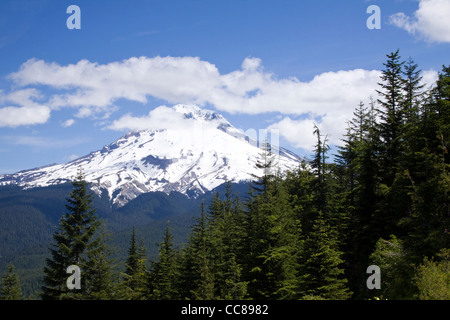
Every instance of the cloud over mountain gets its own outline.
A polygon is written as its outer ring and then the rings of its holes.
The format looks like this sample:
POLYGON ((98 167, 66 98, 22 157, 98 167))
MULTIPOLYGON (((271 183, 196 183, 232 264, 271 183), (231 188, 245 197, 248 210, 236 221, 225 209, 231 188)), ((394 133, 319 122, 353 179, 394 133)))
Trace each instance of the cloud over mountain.
POLYGON ((149 96, 175 103, 192 103, 202 105, 211 104, 218 110, 234 113, 256 114, 275 111, 287 114, 304 114, 312 111, 321 114, 350 105, 354 105, 355 101, 370 94, 379 78, 379 72, 360 69, 321 73, 308 82, 303 82, 294 77, 281 79, 264 70, 261 59, 255 58, 246 58, 239 69, 226 74, 221 74, 215 65, 196 57, 135 57, 122 61, 103 64, 82 60, 77 63, 63 66, 53 62, 31 59, 24 63, 17 72, 11 73, 9 77, 18 87, 45 85, 57 90, 48 100, 48 105, 53 109, 64 107, 79 107, 78 116, 89 116, 93 114, 105 112, 115 104, 118 99, 124 99, 146 103, 149 96))
MULTIPOLYGON (((312 132, 298 140, 298 129, 293 129, 297 125, 305 125, 309 129, 314 121, 325 127, 324 131, 332 135, 331 143, 339 141, 339 135, 344 132, 345 124, 360 101, 374 94, 374 90, 380 80, 380 71, 359 69, 328 72, 321 73, 309 81, 302 81, 294 77, 280 78, 264 69, 261 59, 249 57, 243 61, 240 68, 222 75, 215 65, 198 57, 135 57, 105 64, 82 60, 74 64, 63 65, 53 62, 31 59, 21 65, 17 72, 11 73, 8 77, 17 89, 5 96, 17 105, 1 107, 0 103, 1 126, 13 126, 44 123, 49 119, 51 112, 68 107, 75 108, 77 118, 101 116, 106 119, 117 110, 123 108, 121 99, 146 104, 151 97, 166 101, 171 104, 193 104, 210 107, 233 114, 246 114, 251 115, 274 112, 284 115, 284 119, 271 127, 279 126, 281 135, 296 146, 304 147, 310 144, 312 132), (49 87, 51 93, 44 96, 36 87, 49 87), (21 96, 22 92, 22 99, 13 99, 15 95, 21 96)), ((143 116, 124 115, 119 119, 110 119, 109 129, 119 130, 158 127, 158 117, 170 117, 169 110, 160 107, 143 116)), ((430 80, 436 77, 436 72, 424 72, 424 79, 430 80)), ((176 125, 177 121, 176 115, 171 121, 176 125)))

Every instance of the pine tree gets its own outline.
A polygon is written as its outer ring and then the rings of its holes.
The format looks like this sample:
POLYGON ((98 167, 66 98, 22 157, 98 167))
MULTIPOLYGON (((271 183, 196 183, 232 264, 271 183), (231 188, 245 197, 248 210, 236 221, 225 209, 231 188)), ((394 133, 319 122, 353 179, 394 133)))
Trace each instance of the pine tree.
POLYGON ((117 288, 117 284, 114 279, 118 277, 113 270, 113 264, 114 262, 111 257, 113 253, 107 242, 109 235, 108 235, 104 226, 100 228, 99 236, 96 238, 94 247, 86 253, 88 259, 83 273, 85 277, 85 284, 86 288, 82 299, 95 300, 108 300, 118 298, 116 295, 117 288))
POLYGON ((2 278, 0 284, 0 300, 22 300, 23 298, 22 292, 18 275, 16 274, 14 265, 8 264, 6 272, 2 278))
POLYGON ((151 299, 160 300, 170 300, 178 298, 178 294, 176 286, 178 277, 178 261, 177 253, 175 250, 172 235, 169 226, 167 226, 164 234, 164 238, 159 247, 158 261, 154 263, 149 278, 149 295, 151 299))
POLYGON ((231 299, 235 300, 244 298, 247 292, 247 283, 242 279, 243 262, 245 253, 243 251, 243 243, 247 240, 244 225, 245 217, 242 204, 237 196, 232 197, 231 190, 231 183, 228 182, 226 186, 225 199, 223 202, 224 213, 222 222, 223 228, 223 234, 222 243, 224 248, 222 250, 224 258, 223 272, 225 283, 216 285, 220 291, 220 297, 226 299, 231 299))
POLYGON ((421 71, 416 63, 410 57, 404 65, 404 69, 403 73, 405 78, 404 79, 404 100, 403 102, 404 114, 408 122, 417 122, 419 114, 418 113, 420 105, 423 101, 425 94, 424 90, 425 84, 422 84, 422 80, 421 71))
POLYGON ((383 182, 387 185, 391 185, 395 177, 398 162, 401 151, 404 115, 404 110, 403 106, 405 82, 403 78, 403 68, 404 62, 399 61, 401 58, 398 49, 397 51, 387 55, 387 61, 382 64, 386 67, 382 72, 381 78, 382 82, 378 84, 382 90, 376 90, 381 98, 377 100, 381 107, 379 110, 381 119, 380 128, 380 135, 383 141, 385 148, 383 155, 383 161, 382 165, 383 173, 383 182))
POLYGON ((53 236, 55 243, 50 249, 51 257, 46 259, 47 265, 44 269, 44 276, 41 297, 44 299, 81 299, 87 288, 85 281, 84 272, 89 270, 87 252, 93 250, 98 243, 94 241, 96 232, 101 223, 97 218, 96 213, 96 209, 92 207, 93 195, 88 192, 88 184, 84 179, 81 170, 73 183, 73 189, 67 201, 66 208, 67 212, 60 220, 59 225, 53 236), (69 276, 66 272, 67 267, 75 265, 81 268, 81 289, 68 290, 66 281, 69 276))
POLYGON ((179 283, 177 287, 182 299, 203 300, 211 300, 216 298, 214 283, 215 285, 214 272, 212 262, 211 243, 211 239, 209 234, 207 218, 203 200, 201 206, 201 217, 197 218, 189 236, 188 242, 183 251, 180 274, 181 274, 179 283))
POLYGON ((377 159, 377 132, 375 128, 375 102, 371 99, 369 107, 366 107, 362 101, 355 110, 352 119, 348 122, 347 133, 344 140, 344 145, 338 149, 337 164, 340 168, 339 178, 342 183, 338 189, 341 194, 342 202, 345 206, 348 217, 348 227, 343 240, 345 253, 344 257, 347 262, 346 272, 351 290, 357 295, 364 276, 368 257, 370 252, 367 248, 372 246, 375 240, 371 240, 372 232, 369 227, 377 199, 376 193, 378 180, 377 159))
POLYGON ((326 161, 327 157, 326 154, 329 149, 327 142, 327 137, 322 141, 320 130, 315 124, 313 133, 317 138, 317 143, 315 147, 314 153, 314 157, 312 163, 312 169, 316 176, 315 182, 312 186, 315 194, 315 198, 316 206, 318 210, 324 212, 327 201, 327 189, 326 172, 327 168, 326 161))
POLYGON ((261 172, 260 176, 252 174, 253 178, 253 188, 258 192, 265 192, 270 182, 276 174, 275 169, 276 165, 274 153, 273 155, 272 150, 270 143, 267 140, 266 136, 261 145, 261 150, 260 157, 257 161, 256 166, 261 172))
POLYGON ((348 288, 347 281, 345 277, 343 266, 342 253, 339 248, 336 238, 324 218, 323 214, 320 212, 314 224, 312 232, 310 232, 304 244, 304 249, 302 252, 300 271, 300 283, 301 297, 304 299, 318 298, 336 300, 342 300, 350 298, 351 294, 348 288))
POLYGON ((388 240, 381 238, 377 241, 374 251, 370 256, 370 264, 378 266, 382 270, 381 287, 376 293, 370 291, 367 295, 374 294, 383 299, 395 300, 406 299, 412 296, 413 289, 411 283, 411 276, 414 272, 414 270, 408 261, 403 242, 394 235, 391 235, 388 240))
POLYGON ((307 180, 309 191, 304 192, 306 199, 311 199, 307 206, 300 209, 300 214, 306 209, 308 216, 308 221, 302 220, 302 244, 298 259, 299 263, 299 283, 300 297, 306 299, 314 298, 327 299, 347 299, 351 295, 347 286, 347 282, 344 272, 344 262, 342 258, 343 254, 341 248, 344 239, 343 234, 345 227, 346 213, 342 208, 342 198, 338 192, 339 188, 336 184, 336 167, 326 163, 328 149, 327 138, 323 139, 319 129, 316 125, 313 131, 317 138, 317 143, 314 150, 313 160, 311 165, 314 176, 307 180))
POLYGON ((131 300, 140 300, 144 298, 147 287, 147 277, 146 254, 146 250, 143 241, 141 241, 140 245, 137 244, 135 228, 133 226, 128 255, 126 262, 123 283, 123 290, 124 299, 131 300))
POLYGON ((435 88, 429 101, 422 106, 420 122, 411 136, 415 136, 417 141, 413 146, 408 158, 410 165, 405 174, 409 180, 411 201, 411 213, 402 220, 403 227, 409 230, 405 243, 412 262, 417 264, 422 262, 423 257, 432 257, 441 249, 446 247, 450 241, 449 234, 445 231, 450 229, 450 205, 449 201, 450 187, 450 177, 449 173, 450 161, 448 154, 448 147, 450 143, 450 68, 443 67, 435 88))
POLYGON ((215 194, 209 206, 207 218, 210 243, 211 257, 211 267, 214 273, 214 280, 215 296, 219 299, 227 299, 230 295, 235 297, 238 293, 245 294, 246 284, 241 280, 242 266, 242 247, 245 231, 243 226, 244 220, 242 205, 237 197, 233 197, 231 187, 231 183, 227 182, 225 188, 225 197, 222 201, 218 193, 215 194))
POLYGON ((245 298, 247 294, 247 282, 242 281, 242 268, 236 261, 236 255, 231 254, 227 262, 227 276, 225 280, 225 287, 222 292, 223 299, 232 300, 241 300, 245 298))
POLYGON ((295 297, 297 288, 297 267, 299 243, 300 222, 289 202, 289 197, 279 177, 275 177, 267 187, 265 192, 254 196, 247 205, 248 209, 246 225, 247 231, 247 238, 245 246, 246 256, 244 266, 244 274, 243 278, 248 284, 248 290, 249 296, 255 299, 291 299, 295 297))
POLYGON ((408 116, 413 110, 409 103, 415 100, 416 82, 418 76, 412 61, 407 67, 409 80, 404 79, 403 67, 405 63, 400 61, 399 49, 394 53, 388 54, 384 69, 381 76, 382 82, 378 84, 382 90, 376 90, 381 98, 377 100, 380 105, 380 121, 378 125, 382 144, 378 157, 380 165, 380 193, 382 200, 378 202, 376 212, 372 218, 373 226, 379 226, 377 236, 387 238, 391 233, 401 237, 402 230, 397 223, 407 214, 409 205, 409 198, 404 187, 404 178, 402 174, 404 157, 407 149, 405 142, 408 116), (406 87, 409 92, 405 91, 406 87))

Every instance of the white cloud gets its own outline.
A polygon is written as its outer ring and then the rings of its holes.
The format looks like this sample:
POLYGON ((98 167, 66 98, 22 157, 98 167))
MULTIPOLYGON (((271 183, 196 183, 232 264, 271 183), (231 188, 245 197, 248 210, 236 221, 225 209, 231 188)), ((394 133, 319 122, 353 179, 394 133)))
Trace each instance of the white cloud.
POLYGON ((107 128, 110 129, 120 131, 136 131, 148 129, 156 130, 169 129, 174 131, 187 129, 191 131, 199 130, 199 131, 209 128, 216 128, 219 123, 220 122, 212 120, 204 121, 200 121, 189 118, 185 118, 183 112, 179 112, 172 108, 165 106, 160 106, 150 111, 147 115, 135 117, 130 114, 125 115, 115 121, 107 128))
POLYGON ((33 107, 6 107, 0 108, 0 127, 15 127, 25 125, 29 125, 42 124, 48 121, 50 117, 50 109, 45 106, 37 106, 33 107))
POLYGON ((437 71, 433 70, 427 70, 422 72, 422 80, 421 84, 425 86, 424 88, 425 90, 430 89, 430 88, 435 86, 436 83, 439 78, 439 74, 437 71))
POLYGON ((221 74, 215 65, 195 57, 140 57, 102 65, 84 60, 77 63, 65 66, 32 59, 23 64, 17 72, 9 76, 18 86, 47 85, 65 92, 53 95, 49 100, 49 106, 55 109, 67 106, 80 108, 77 117, 90 116, 100 113, 111 112, 115 101, 122 98, 143 103, 147 103, 147 97, 151 96, 172 103, 196 104, 201 105, 210 104, 219 110, 234 113, 255 114, 276 111, 281 113, 298 115, 312 111, 318 114, 324 114, 332 110, 353 107, 361 98, 371 94, 379 80, 379 71, 358 69, 345 71, 327 72, 319 75, 309 82, 303 82, 295 78, 278 79, 273 74, 264 71, 261 60, 257 58, 245 58, 240 69, 226 74, 221 74))
POLYGON ((188 123, 189 119, 183 119, 183 114, 175 111, 171 108, 164 106, 160 106, 150 111, 147 116, 136 117, 129 114, 122 116, 120 119, 113 121, 112 125, 109 126, 109 129, 121 131, 126 130, 136 131, 148 129, 158 130, 165 129, 175 129, 184 124, 188 123))
POLYGON ((68 127, 72 126, 75 122, 75 120, 73 119, 69 119, 65 121, 62 124, 63 127, 68 127))
POLYGON ((313 118, 310 116, 302 119, 296 120, 291 119, 291 117, 284 117, 281 121, 271 124, 268 129, 279 129, 279 135, 283 137, 295 147, 297 148, 301 148, 307 151, 312 151, 317 142, 317 138, 313 134, 315 124, 320 130, 322 135, 326 135, 328 144, 333 145, 341 145, 342 143, 341 139, 347 125, 347 122, 351 116, 351 114, 333 112, 319 117, 313 118))
POLYGON ((15 91, 7 95, 2 95, 0 102, 5 103, 9 102, 16 105, 21 105, 19 106, 8 106, 0 108, 0 127, 16 127, 24 125, 29 125, 42 124, 48 121, 50 117, 50 108, 34 101, 35 100, 43 99, 43 95, 36 89, 31 88, 29 89, 24 89, 15 91))
POLYGON ((286 117, 280 121, 269 126, 268 129, 272 130, 277 128, 279 131, 279 135, 283 137, 295 147, 297 148, 301 148, 308 151, 312 150, 315 143, 314 138, 312 134, 314 129, 314 120, 310 119, 297 120, 293 120, 289 117, 286 117))
POLYGON ((446 0, 420 0, 418 10, 414 12, 414 17, 407 16, 404 12, 400 12, 390 16, 390 23, 400 28, 404 29, 409 33, 420 37, 431 42, 450 42, 450 25, 449 21, 450 13, 450 1, 446 0))
MULTIPOLYGON (((294 77, 281 79, 264 69, 260 58, 246 58, 239 69, 222 75, 214 64, 196 57, 136 57, 125 60, 102 65, 84 60, 65 66, 33 59, 24 63, 18 71, 9 76, 17 86, 45 85, 60 91, 48 97, 48 106, 55 110, 64 107, 77 107, 76 117, 108 117, 118 108, 116 100, 123 99, 146 103, 149 96, 168 101, 172 104, 184 104, 213 105, 217 110, 232 113, 255 114, 270 112, 277 112, 284 117, 272 124, 271 129, 279 126, 280 134, 296 146, 306 149, 310 148, 312 140, 312 125, 315 120, 323 131, 330 136, 330 143, 338 143, 349 119, 360 101, 374 94, 380 80, 381 71, 360 69, 326 72, 318 75, 309 81, 301 81, 294 77), (301 116, 303 120, 294 120, 301 116)), ((128 114, 113 121, 108 128, 115 130, 136 130, 167 127, 167 123, 175 126, 187 123, 179 120, 180 114, 166 107, 159 107, 142 117, 138 117, 128 114)), ((22 96, 17 92, 16 101, 23 103, 42 98, 36 89, 23 89, 22 96)), ((423 73, 423 81, 434 81, 438 73, 431 70, 423 73)), ((69 120, 64 125, 74 124, 69 120)))

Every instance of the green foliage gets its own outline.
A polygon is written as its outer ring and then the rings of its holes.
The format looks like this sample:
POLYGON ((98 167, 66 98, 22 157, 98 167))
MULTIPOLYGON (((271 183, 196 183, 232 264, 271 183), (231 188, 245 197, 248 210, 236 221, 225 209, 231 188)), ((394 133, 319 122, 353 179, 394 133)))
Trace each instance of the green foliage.
POLYGON ((5 275, 2 278, 0 284, 0 300, 19 300, 23 299, 22 293, 20 285, 19 278, 15 271, 15 268, 11 263, 7 268, 5 275))
POLYGON ((350 217, 344 257, 349 262, 346 271, 355 298, 367 298, 380 293, 369 292, 364 285, 365 269, 370 264, 380 264, 383 279, 382 296, 388 299, 412 299, 415 291, 411 284, 414 271, 413 266, 422 262, 424 257, 432 257, 441 249, 449 246, 449 204, 448 147, 450 140, 449 84, 450 70, 444 66, 435 88, 427 93, 421 83, 421 72, 411 58, 403 63, 398 50, 388 55, 381 78, 378 103, 372 102, 369 111, 362 103, 356 110, 348 128, 344 146, 339 149, 337 174, 343 175, 344 206, 350 217), (385 240, 394 234, 398 237, 385 240), (394 254, 395 249, 401 250, 394 254))
POLYGON ((41 297, 44 299, 81 299, 88 291, 92 291, 87 280, 89 277, 82 276, 81 289, 69 290, 66 285, 66 281, 68 276, 66 272, 67 267, 74 265, 78 266, 88 276, 92 271, 92 266, 90 253, 96 250, 99 244, 95 236, 97 230, 101 223, 95 214, 96 210, 92 206, 92 195, 88 193, 87 182, 85 182, 81 171, 73 183, 73 190, 67 200, 66 208, 67 212, 60 220, 59 227, 55 232, 53 237, 55 242, 50 250, 51 254, 51 258, 46 259, 47 264, 44 270, 44 277, 41 297))
POLYGON ((169 227, 167 225, 163 240, 159 246, 159 253, 157 262, 154 263, 149 276, 149 295, 150 299, 161 300, 168 300, 175 299, 179 296, 176 287, 176 280, 179 276, 178 269, 178 255, 174 247, 173 238, 169 227))
POLYGON ((247 253, 246 262, 246 281, 248 281, 248 290, 250 295, 257 299, 291 299, 296 296, 297 286, 297 264, 300 241, 299 237, 300 227, 300 222, 290 204, 288 195, 279 178, 274 178, 266 188, 266 192, 258 195, 251 199, 246 223, 248 232, 246 248, 247 253))
POLYGON ((130 246, 128 250, 128 257, 125 266, 125 272, 123 275, 123 279, 121 291, 122 299, 129 300, 144 300, 147 284, 146 248, 142 240, 138 247, 135 229, 133 228, 130 242, 130 246))
POLYGON ((344 275, 342 252, 339 250, 338 243, 334 237, 330 227, 326 222, 321 211, 318 216, 312 230, 305 241, 302 257, 302 262, 300 270, 300 284, 302 297, 311 296, 320 297, 324 299, 339 300, 350 299, 351 293, 348 289, 347 280, 344 275))
POLYGON ((442 260, 438 262, 433 259, 429 260, 426 256, 423 262, 417 269, 417 273, 414 278, 414 282, 418 289, 417 297, 421 300, 450 300, 450 249, 442 249, 438 255, 442 260))
POLYGON ((109 236, 106 232, 105 228, 102 226, 99 233, 98 238, 96 238, 94 244, 90 250, 86 253, 87 257, 86 267, 83 273, 86 277, 85 282, 86 289, 82 299, 93 300, 107 300, 117 298, 116 292, 117 290, 117 275, 113 270, 114 266, 114 262, 111 257, 113 253, 111 248, 108 244, 108 240, 109 236))
POLYGON ((382 277, 381 280, 381 294, 378 292, 375 293, 381 298, 387 298, 391 300, 406 299, 412 296, 413 292, 414 292, 408 276, 413 273, 414 269, 408 263, 403 243, 394 235, 390 235, 392 236, 387 240, 380 238, 376 243, 374 252, 371 254, 370 258, 371 264, 378 266, 380 268, 382 277))

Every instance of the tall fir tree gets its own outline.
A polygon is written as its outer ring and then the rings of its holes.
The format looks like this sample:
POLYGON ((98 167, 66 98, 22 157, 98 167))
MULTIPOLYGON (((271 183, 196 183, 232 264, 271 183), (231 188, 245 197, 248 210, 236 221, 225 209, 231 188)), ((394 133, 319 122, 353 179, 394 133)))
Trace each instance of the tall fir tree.
POLYGON ((202 200, 201 207, 201 214, 192 228, 187 244, 183 250, 181 266, 181 275, 178 287, 182 299, 199 300, 211 300, 216 298, 214 283, 215 285, 214 272, 212 262, 211 243, 211 239, 209 234, 207 217, 204 203, 202 200))
POLYGON ((178 255, 174 247, 173 238, 169 226, 167 226, 165 231, 163 240, 159 246, 159 253, 157 262, 154 263, 149 276, 149 298, 157 300, 169 300, 176 299, 180 296, 177 290, 177 280, 179 276, 178 263, 178 255))
POLYGON ((383 183, 390 186, 394 179, 401 150, 402 142, 401 144, 404 115, 404 107, 403 109, 405 81, 403 77, 403 68, 404 62, 402 61, 398 50, 387 55, 387 61, 383 64, 386 68, 382 70, 381 81, 379 84, 381 90, 376 90, 380 98, 377 100, 380 107, 379 111, 381 120, 379 124, 380 128, 380 134, 384 146, 382 162, 383 178, 383 183))
POLYGON ((426 92, 424 89, 425 85, 422 82, 422 72, 411 57, 405 62, 403 71, 404 77, 404 96, 403 105, 405 120, 416 123, 418 119, 419 113, 419 107, 422 103, 424 99, 426 92))
POLYGON ((304 245, 304 250, 302 251, 299 280, 300 282, 300 291, 302 299, 315 299, 320 298, 334 300, 343 300, 351 298, 351 293, 348 288, 347 280, 344 273, 342 255, 335 237, 323 214, 320 212, 315 221, 313 228, 306 239, 304 245))
POLYGON ((92 300, 109 300, 119 298, 117 295, 118 283, 114 280, 118 278, 118 276, 114 271, 114 261, 112 258, 113 252, 108 243, 109 235, 106 230, 106 228, 102 225, 99 230, 99 234, 95 240, 95 245, 86 253, 87 257, 86 268, 84 273, 86 290, 83 295, 83 299, 92 300))
POLYGON ((46 259, 47 264, 44 268, 44 275, 42 291, 41 295, 42 299, 60 300, 61 299, 82 299, 87 288, 85 280, 84 273, 89 274, 90 268, 87 252, 92 251, 98 243, 95 239, 96 233, 101 223, 96 214, 96 209, 92 207, 93 194, 88 191, 88 184, 84 179, 83 173, 80 170, 76 178, 72 183, 73 189, 67 201, 66 207, 67 213, 60 219, 58 227, 53 236, 55 242, 50 249, 51 257, 46 259), (69 276, 66 272, 67 268, 73 264, 81 268, 81 289, 68 290, 66 281, 69 276))
POLYGON ((147 291, 147 278, 146 251, 143 239, 138 246, 136 238, 136 232, 133 226, 129 249, 128 250, 128 255, 125 266, 125 273, 123 274, 122 291, 123 298, 127 300, 143 300, 147 291))
POLYGON ((256 163, 256 168, 260 170, 261 174, 259 175, 253 175, 253 187, 256 191, 261 193, 266 191, 268 185, 273 178, 276 174, 276 165, 275 156, 272 152, 272 147, 268 141, 266 136, 261 143, 260 147, 261 151, 258 159, 256 163))
POLYGON ((416 137, 417 141, 414 145, 409 158, 411 165, 406 172, 409 181, 412 204, 411 213, 401 221, 409 231, 405 241, 405 246, 411 258, 411 262, 418 263, 422 262, 423 257, 433 257, 441 249, 449 246, 450 240, 450 234, 446 231, 450 230, 450 180, 449 176, 450 162, 448 151, 450 140, 450 68, 444 66, 430 98, 421 108, 421 119, 419 124, 411 135, 416 137))
MULTIPOLYGON (((378 157, 380 165, 380 192, 383 200, 378 202, 376 212, 371 219, 374 226, 379 226, 377 232, 377 236, 387 238, 390 234, 400 235, 400 231, 398 224, 399 220, 404 217, 408 208, 408 198, 400 180, 396 180, 402 171, 402 162, 405 152, 405 135, 407 116, 405 84, 409 83, 403 78, 404 74, 403 70, 405 62, 401 61, 401 57, 398 49, 397 51, 387 55, 387 60, 384 64, 385 68, 382 72, 381 79, 379 86, 381 90, 377 90, 379 97, 378 102, 380 106, 379 112, 380 116, 379 127, 380 137, 383 144, 378 157)), ((415 77, 414 72, 410 70, 410 75, 411 79, 415 77)), ((411 93, 414 89, 410 88, 411 93)))
POLYGON ((279 176, 274 175, 266 181, 263 193, 252 193, 247 202, 247 213, 245 225, 247 230, 246 240, 244 246, 247 253, 244 259, 243 278, 248 284, 248 295, 256 299, 284 299, 294 298, 296 294, 297 284, 296 278, 299 244, 300 220, 291 206, 289 196, 279 176))
POLYGON ((343 253, 341 249, 344 240, 342 234, 345 229, 344 224, 346 215, 341 206, 341 201, 338 196, 331 166, 326 162, 328 149, 327 140, 322 138, 319 128, 315 125, 314 134, 317 138, 317 143, 314 150, 314 155, 311 167, 314 177, 308 181, 312 200, 309 209, 310 215, 309 220, 303 230, 301 237, 303 241, 302 249, 299 253, 299 286, 300 298, 307 299, 313 298, 328 299, 347 299, 352 295, 348 289, 346 276, 344 272, 344 266, 343 253))
POLYGON ((372 222, 380 196, 380 165, 379 156, 381 149, 381 144, 377 122, 378 113, 375 107, 375 101, 371 98, 368 108, 361 102, 354 112, 352 120, 348 124, 347 134, 344 146, 339 149, 338 164, 344 167, 346 171, 348 187, 342 191, 347 200, 346 205, 349 219, 344 247, 346 264, 346 272, 351 290, 357 297, 361 298, 360 293, 365 293, 364 278, 369 256, 375 243, 379 236, 377 230, 380 226, 372 222))

